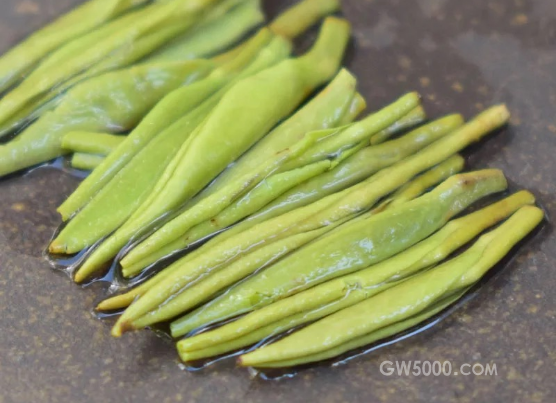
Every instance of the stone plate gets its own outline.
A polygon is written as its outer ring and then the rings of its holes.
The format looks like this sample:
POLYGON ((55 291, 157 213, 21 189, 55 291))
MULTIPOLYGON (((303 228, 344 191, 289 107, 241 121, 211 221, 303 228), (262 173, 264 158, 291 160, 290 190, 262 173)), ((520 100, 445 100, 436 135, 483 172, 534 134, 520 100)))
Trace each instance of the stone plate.
MULTIPOLYGON (((0 182, 0 402, 38 403, 43 402, 322 402, 548 402, 556 397, 556 303, 556 252, 555 237, 549 224, 522 248, 505 270, 481 289, 480 295, 440 324, 420 334, 337 367, 321 366, 303 372, 292 379, 272 382, 256 378, 228 363, 195 373, 180 371, 173 345, 149 332, 131 334, 118 341, 109 337, 109 325, 94 318, 90 311, 99 289, 75 287, 64 275, 52 271, 40 255, 60 220, 54 210, 76 186, 79 180, 59 171, 45 168, 0 182), (497 376, 383 376, 379 370, 380 362, 387 361, 450 361, 455 369, 466 363, 497 364, 497 376)), ((549 214, 556 214, 555 192, 556 110, 556 3, 552 0, 344 0, 344 13, 354 25, 354 43, 346 63, 359 79, 361 89, 372 111, 411 89, 421 91, 430 117, 460 111, 469 117, 492 103, 507 102, 513 113, 512 126, 485 141, 470 154, 469 168, 494 167, 503 169, 511 181, 534 192, 549 214)), ((80 1, 76 0, 1 0, 0 5, 0 52, 5 49, 80 1)), ((266 0, 270 16, 292 1, 266 0)), ((314 32, 301 41, 300 47, 308 46, 314 32)))

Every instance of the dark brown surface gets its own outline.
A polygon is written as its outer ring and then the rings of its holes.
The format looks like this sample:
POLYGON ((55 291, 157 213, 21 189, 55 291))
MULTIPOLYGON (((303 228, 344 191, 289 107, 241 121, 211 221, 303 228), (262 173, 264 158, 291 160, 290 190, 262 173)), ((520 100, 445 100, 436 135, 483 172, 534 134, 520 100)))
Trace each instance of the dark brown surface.
MULTIPOLYGON (((291 380, 278 382, 251 380, 247 372, 225 364, 196 374, 180 371, 172 345, 148 332, 129 335, 118 341, 110 338, 108 325, 93 318, 90 311, 96 292, 77 288, 62 275, 52 272, 40 254, 59 221, 54 209, 77 185, 77 180, 57 171, 43 169, 0 183, 0 402, 257 402, 547 402, 556 400, 556 297, 556 248, 554 235, 549 227, 525 247, 505 272, 485 287, 479 297, 431 331, 358 359, 340 368, 319 368, 307 371, 291 380), (403 377, 380 375, 379 364, 385 360, 450 360, 455 367, 463 363, 496 363, 499 376, 403 377)), ((345 0, 345 14, 354 24, 355 45, 347 64, 360 79, 360 88, 373 110, 412 88, 421 91, 431 117, 458 110, 469 116, 491 103, 507 101, 514 115, 511 128, 493 137, 474 150, 469 166, 502 168, 511 180, 533 191, 552 215, 556 213, 555 195, 556 105, 556 2, 552 0, 375 0, 345 0)), ((0 52, 4 49, 80 0, 0 0, 0 52)), ((283 2, 267 0, 271 12, 283 2)))

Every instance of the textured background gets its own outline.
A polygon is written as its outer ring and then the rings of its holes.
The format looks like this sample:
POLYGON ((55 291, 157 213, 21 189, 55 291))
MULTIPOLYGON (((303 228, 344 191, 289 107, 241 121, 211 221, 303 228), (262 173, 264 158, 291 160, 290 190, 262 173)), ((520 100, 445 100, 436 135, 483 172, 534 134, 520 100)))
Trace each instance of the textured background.
MULTIPOLYGON (((55 170, 40 169, 26 176, 0 181, 0 402, 226 402, 379 402, 548 402, 556 397, 556 329, 555 320, 556 252, 555 237, 549 225, 529 243, 503 273, 485 286, 477 298, 434 329, 336 368, 321 367, 309 370, 290 380, 278 382, 251 380, 247 372, 227 364, 194 374, 180 371, 172 345, 147 332, 127 336, 121 340, 110 339, 108 325, 93 318, 90 312, 96 290, 81 290, 60 274, 51 271, 40 255, 59 221, 54 209, 75 187, 78 180, 55 170), (497 363, 497 377, 387 377, 380 374, 378 365, 384 360, 452 360, 454 367, 467 362, 497 363)), ((513 113, 512 127, 494 136, 472 151, 469 167, 502 167, 512 181, 533 191, 552 216, 556 211, 555 196, 556 104, 556 2, 552 0, 345 0, 344 13, 354 25, 354 45, 346 63, 360 79, 360 88, 373 110, 413 88, 421 92, 431 117, 458 110, 469 116, 493 102, 507 101, 513 113)), ((74 4, 80 0, 0 0, 0 52, 74 4)), ((271 14, 291 1, 265 1, 271 14)))

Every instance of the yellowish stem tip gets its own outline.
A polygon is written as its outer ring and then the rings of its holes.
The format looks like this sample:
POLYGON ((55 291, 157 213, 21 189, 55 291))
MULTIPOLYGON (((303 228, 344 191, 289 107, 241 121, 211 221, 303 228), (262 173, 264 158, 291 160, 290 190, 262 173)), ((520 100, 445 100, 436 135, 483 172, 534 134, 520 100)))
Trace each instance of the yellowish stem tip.
POLYGON ((67 249, 65 245, 56 240, 54 240, 49 246, 49 252, 53 254, 65 254, 67 249))

